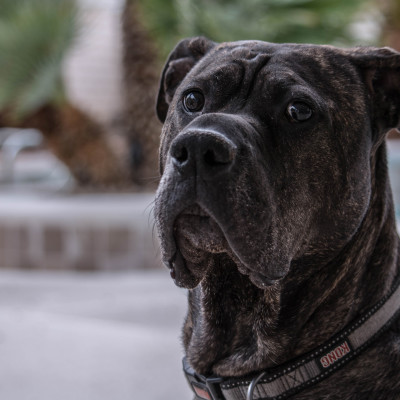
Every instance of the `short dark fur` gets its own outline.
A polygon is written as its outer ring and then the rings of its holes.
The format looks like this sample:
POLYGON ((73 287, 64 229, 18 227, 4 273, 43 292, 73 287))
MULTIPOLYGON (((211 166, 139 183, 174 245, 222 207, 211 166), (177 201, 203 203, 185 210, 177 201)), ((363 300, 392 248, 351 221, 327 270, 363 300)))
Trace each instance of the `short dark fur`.
MULTIPOLYGON (((400 272, 399 241, 396 231, 393 202, 387 171, 385 136, 388 130, 400 127, 400 54, 390 49, 366 48, 340 49, 328 46, 277 44, 253 41, 216 44, 204 38, 194 38, 181 41, 170 55, 163 72, 157 108, 159 118, 164 123, 160 153, 161 181, 157 195, 155 212, 164 261, 169 265, 176 284, 189 289, 189 308, 183 334, 185 353, 197 373, 227 376, 240 376, 279 364, 317 347, 382 298, 393 286, 400 272), (303 122, 292 121, 286 107, 293 101, 305 102, 313 112, 312 117, 303 122), (181 99, 190 91, 200 91, 204 96, 204 106, 197 112, 187 112, 181 99)), ((398 321, 365 352, 329 378, 292 397, 296 399, 400 399, 400 325, 398 321)))

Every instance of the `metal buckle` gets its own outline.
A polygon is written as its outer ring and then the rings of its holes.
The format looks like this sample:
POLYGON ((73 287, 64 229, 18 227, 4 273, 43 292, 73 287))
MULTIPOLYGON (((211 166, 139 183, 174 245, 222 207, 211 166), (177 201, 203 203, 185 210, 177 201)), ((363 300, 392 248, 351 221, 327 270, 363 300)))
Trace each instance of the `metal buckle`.
POLYGON ((259 381, 263 378, 266 373, 265 371, 263 372, 255 378, 253 379, 248 388, 247 394, 246 396, 246 400, 253 400, 253 393, 255 388, 259 381))
POLYGON ((197 399, 206 400, 223 400, 221 392, 218 385, 225 379, 218 377, 209 377, 207 378, 202 375, 196 373, 190 366, 185 357, 183 360, 183 368, 189 385, 195 394, 197 399))

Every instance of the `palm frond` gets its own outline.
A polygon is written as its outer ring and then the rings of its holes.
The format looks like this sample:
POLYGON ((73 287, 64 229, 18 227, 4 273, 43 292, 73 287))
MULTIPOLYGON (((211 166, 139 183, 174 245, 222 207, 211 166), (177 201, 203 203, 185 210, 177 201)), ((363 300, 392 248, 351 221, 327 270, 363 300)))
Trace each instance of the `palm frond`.
POLYGON ((276 42, 294 42, 327 43, 341 45, 348 45, 357 44, 358 39, 353 37, 349 27, 354 20, 357 13, 364 9, 368 10, 373 2, 369 0, 245 0, 139 0, 149 27, 160 44, 160 48, 168 52, 179 38, 190 36, 204 35, 218 42, 245 39, 257 39, 276 42))
POLYGON ((0 110, 5 108, 10 109, 17 115, 23 115, 33 111, 45 103, 51 102, 59 91, 62 62, 65 55, 77 34, 77 8, 73 0, 1 0, 0 29, 0 110))

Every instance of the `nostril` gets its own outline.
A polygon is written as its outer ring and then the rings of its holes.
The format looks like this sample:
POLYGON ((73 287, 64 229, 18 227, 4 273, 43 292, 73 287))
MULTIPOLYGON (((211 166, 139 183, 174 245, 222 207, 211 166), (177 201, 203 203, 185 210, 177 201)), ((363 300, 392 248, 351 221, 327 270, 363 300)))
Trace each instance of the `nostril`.
POLYGON ((234 146, 228 146, 228 143, 221 144, 216 142, 213 147, 208 149, 203 155, 203 161, 205 165, 210 166, 224 166, 232 163, 235 157, 236 149, 234 146))
POLYGON ((219 164, 221 164, 221 162, 218 162, 215 156, 215 154, 212 150, 208 150, 204 155, 203 158, 206 164, 211 166, 219 164))
POLYGON ((204 153, 203 158, 205 165, 212 166, 217 166, 221 165, 230 164, 232 160, 230 158, 227 154, 218 154, 213 150, 209 150, 204 153))
POLYGON ((177 162, 181 164, 185 163, 188 159, 189 153, 188 155, 188 151, 186 147, 183 146, 178 149, 176 149, 173 155, 173 157, 177 162))

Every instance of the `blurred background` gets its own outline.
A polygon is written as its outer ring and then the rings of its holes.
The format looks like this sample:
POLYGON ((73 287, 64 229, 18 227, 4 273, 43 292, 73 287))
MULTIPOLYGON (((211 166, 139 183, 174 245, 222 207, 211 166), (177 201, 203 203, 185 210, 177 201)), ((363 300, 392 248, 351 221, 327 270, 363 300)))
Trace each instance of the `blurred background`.
MULTIPOLYGON (((153 228, 152 205, 159 177, 157 155, 161 126, 155 116, 154 106, 163 62, 178 40, 186 36, 204 35, 216 41, 255 39, 270 41, 323 43, 341 46, 366 45, 388 45, 400 51, 400 0, 159 0, 0 0, 0 398, 10 400, 43 400, 160 399, 191 398, 180 368, 181 348, 179 336, 186 306, 185 293, 174 286, 160 264, 157 238, 153 228)), ((389 165, 398 218, 400 214, 400 136, 396 131, 389 134, 389 165)))

